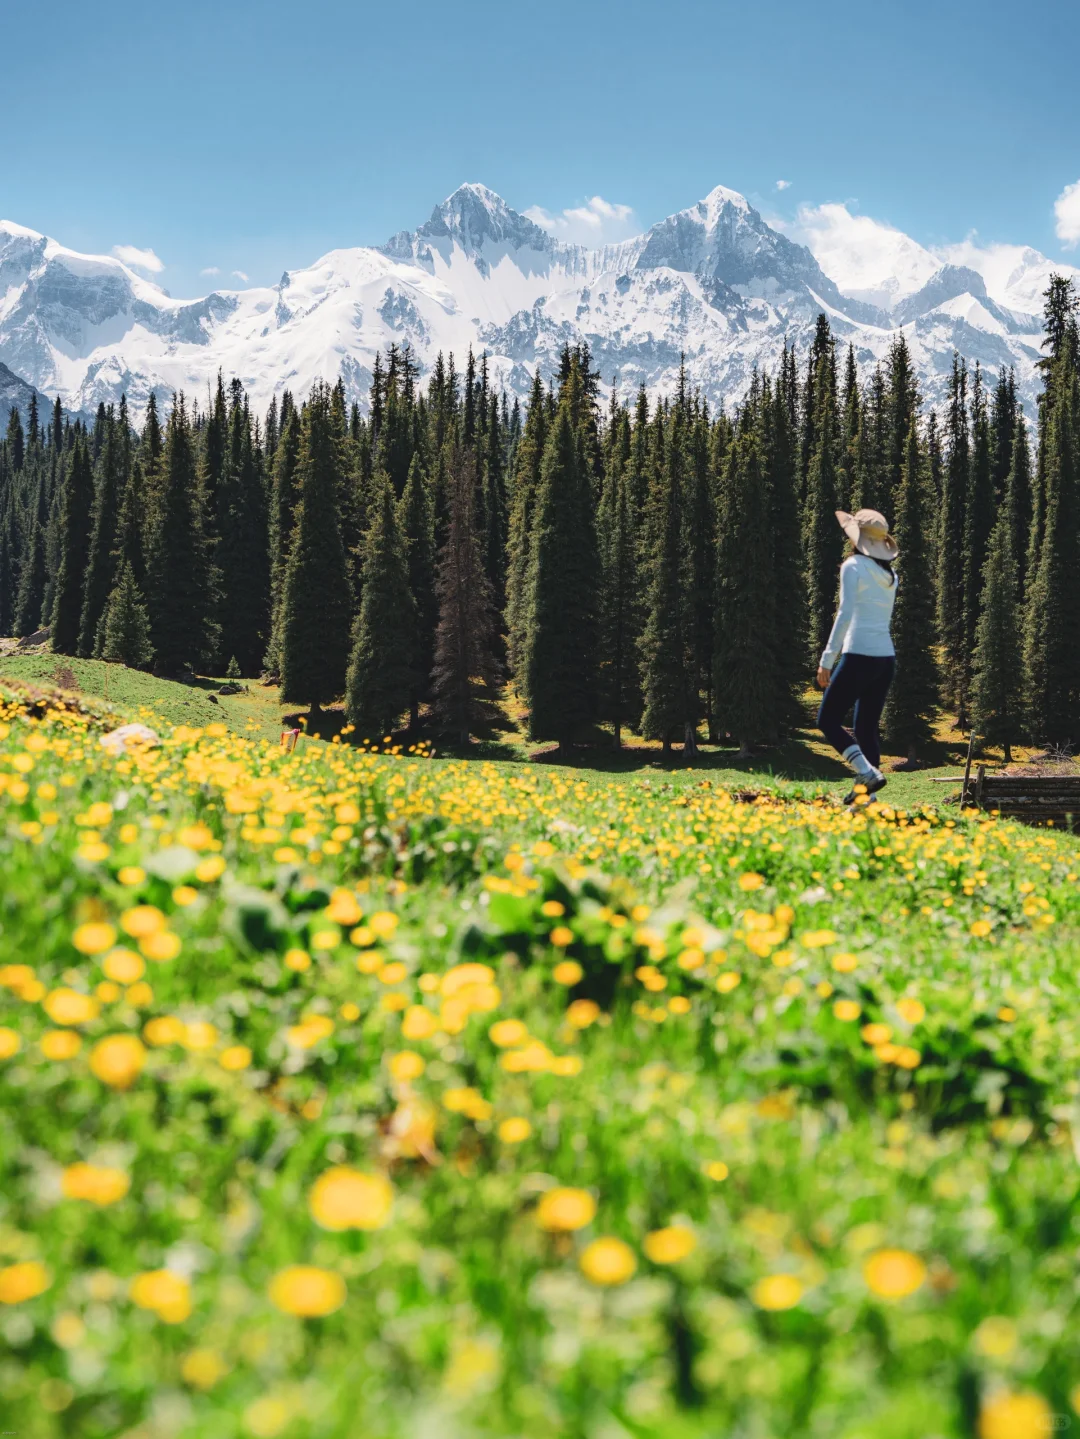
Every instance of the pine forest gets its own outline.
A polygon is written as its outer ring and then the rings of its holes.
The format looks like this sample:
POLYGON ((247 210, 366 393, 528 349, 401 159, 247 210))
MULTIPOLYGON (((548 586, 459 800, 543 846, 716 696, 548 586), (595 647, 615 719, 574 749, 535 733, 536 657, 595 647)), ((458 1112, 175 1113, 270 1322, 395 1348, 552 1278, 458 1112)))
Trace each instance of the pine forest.
POLYGON ((1080 342, 1072 281, 1055 277, 1045 295, 1044 386, 1037 416, 1023 416, 1011 370, 992 376, 954 354, 947 407, 926 412, 903 333, 897 334, 884 365, 861 374, 822 314, 804 366, 786 347, 777 374, 760 373, 732 413, 713 413, 685 381, 663 402, 613 389, 607 404, 587 345, 565 349, 557 376, 536 376, 527 406, 491 387, 485 357, 440 357, 424 389, 408 347, 376 362, 367 415, 345 405, 342 387, 318 381, 306 397, 284 392, 263 417, 252 414, 241 382, 222 378, 204 404, 179 394, 164 415, 152 396, 139 431, 122 401, 85 426, 62 413, 12 412, 0 450, 0 634, 27 636, 47 625, 56 653, 110 659, 173 678, 192 671, 269 678, 317 724, 320 708, 343 701, 350 733, 374 740, 403 729, 463 744, 513 695, 526 709, 530 738, 558 746, 615 744, 630 732, 693 757, 700 742, 735 744, 744 755, 778 740, 805 712, 807 692, 832 621, 844 541, 833 512, 872 506, 887 515, 900 545, 894 634, 899 670, 884 721, 889 750, 918 762, 940 714, 1008 752, 1018 742, 1065 746, 1076 740, 1080 693, 1080 342))

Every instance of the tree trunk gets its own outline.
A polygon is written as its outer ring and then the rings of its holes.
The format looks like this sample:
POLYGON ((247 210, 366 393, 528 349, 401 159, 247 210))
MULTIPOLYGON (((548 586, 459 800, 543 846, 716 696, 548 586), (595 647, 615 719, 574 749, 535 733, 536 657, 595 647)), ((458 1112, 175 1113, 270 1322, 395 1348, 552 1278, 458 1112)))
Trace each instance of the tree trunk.
POLYGON ((617 752, 621 750, 622 746, 621 741, 621 723, 616 719, 614 726, 614 747, 617 752))
POLYGON ((670 732, 666 731, 663 737, 662 746, 662 754, 665 759, 670 758, 671 752, 671 739, 670 732))
POLYGON ((1011 742, 1006 740, 1004 744, 1004 750, 1003 755, 1004 763, 1007 765, 1012 763, 1012 751, 1011 742))
POLYGON ((684 728, 684 735, 683 752, 685 757, 692 759, 698 757, 698 749, 695 731, 692 722, 686 721, 684 728))
POLYGON ((744 739, 741 744, 737 757, 738 759, 747 760, 752 759, 752 750, 750 741, 744 739))
POLYGON ((409 732, 414 735, 418 727, 419 715, 419 702, 417 697, 412 695, 410 702, 409 732))

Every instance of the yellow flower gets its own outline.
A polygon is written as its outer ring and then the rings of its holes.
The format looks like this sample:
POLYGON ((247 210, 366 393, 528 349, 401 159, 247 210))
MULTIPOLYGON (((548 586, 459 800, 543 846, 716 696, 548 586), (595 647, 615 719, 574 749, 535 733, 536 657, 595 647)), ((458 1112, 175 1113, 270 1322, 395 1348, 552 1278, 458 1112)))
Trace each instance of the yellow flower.
POLYGON ((558 1187, 547 1191, 542 1197, 534 1214, 539 1227, 549 1232, 573 1231, 588 1225, 596 1214, 596 1204, 591 1194, 580 1188, 558 1187))
POLYGON ((528 1036, 527 1026, 519 1019, 507 1019, 495 1022, 489 1029, 488 1034, 493 1044, 502 1048, 518 1045, 527 1040, 528 1036))
POLYGON ((751 1292, 752 1299, 756 1306, 767 1311, 782 1311, 792 1308, 798 1304, 804 1292, 804 1285, 796 1275, 781 1273, 764 1277, 755 1284, 751 1292))
POLYGON ((387 1063, 392 1076, 397 1082, 405 1082, 421 1077, 427 1065, 421 1055, 412 1050, 404 1050, 390 1056, 387 1063))
POLYGON ((571 987, 579 983, 583 977, 584 971, 582 967, 576 960, 563 960, 556 964, 552 971, 552 977, 556 983, 567 987, 571 987))
POLYGON ((847 1022, 856 1020, 861 1013, 861 1006, 855 1001, 843 999, 835 1002, 832 1007, 833 1015, 839 1020, 847 1022))
POLYGON ((76 1163, 64 1169, 61 1179, 61 1190, 67 1198, 85 1200, 102 1207, 118 1202, 129 1192, 131 1178, 122 1170, 108 1166, 99 1166, 87 1163, 76 1163))
POLYGON ((72 941, 74 947, 82 953, 89 955, 100 953, 112 947, 116 940, 116 931, 110 924, 99 922, 90 922, 81 925, 73 932, 72 941))
POLYGON ((317 1223, 323 1228, 335 1231, 354 1229, 372 1231, 384 1227, 389 1221, 393 1205, 394 1191, 388 1179, 382 1174, 365 1173, 346 1166, 339 1166, 326 1171, 314 1183, 308 1197, 309 1210, 317 1223))
POLYGON ((849 952, 839 952, 832 958, 832 968, 836 971, 842 973, 849 973, 854 971, 858 964, 858 956, 849 952))
POLYGON ((920 1257, 909 1251, 901 1249, 881 1249, 870 1255, 863 1264, 863 1277, 869 1289, 879 1297, 887 1299, 901 1299, 917 1291, 927 1278, 927 1267, 920 1257))
POLYGON ((147 1022, 143 1029, 143 1036, 147 1043, 157 1047, 183 1043, 186 1032, 186 1025, 176 1016, 167 1015, 153 1018, 147 1022))
POLYGON ((723 1182, 729 1175, 729 1168, 727 1164, 719 1160, 706 1163, 704 1167, 704 1172, 707 1177, 715 1182, 723 1182))
POLYGON ((882 1023, 868 1023, 862 1027, 860 1032, 863 1039, 868 1045, 876 1046, 888 1043, 891 1038, 892 1031, 890 1027, 882 1023))
POLYGON ((226 863, 223 857, 219 855, 211 855, 199 862, 195 869, 195 877, 202 883, 209 883, 219 878, 225 871, 226 863))
POLYGON ((186 1278, 167 1269, 161 1269, 142 1273, 133 1280, 130 1287, 130 1298, 138 1307, 154 1311, 163 1322, 171 1324, 181 1323, 189 1317, 192 1309, 190 1284, 186 1278))
POLYGON ((47 1059, 55 1061, 69 1059, 78 1054, 82 1046, 82 1038, 71 1030, 48 1030, 42 1034, 39 1044, 42 1052, 47 1059))
POLYGON ((599 1006, 595 1001, 588 999, 580 999, 573 1002, 566 1011, 566 1019, 573 1028, 582 1030, 589 1027, 600 1017, 601 1011, 599 1006))
POLYGON ((139 866, 129 865, 121 868, 117 874, 117 878, 122 885, 129 887, 133 887, 143 884, 146 878, 146 871, 139 866))
POLYGON ((290 948, 285 954, 283 960, 284 966, 290 971, 299 973, 308 970, 311 966, 311 956, 306 950, 298 948, 290 948))
POLYGON ((528 1139, 532 1133, 532 1126, 529 1120, 523 1117, 515 1116, 503 1120, 498 1127, 498 1139, 505 1144, 516 1144, 521 1143, 528 1139))
POLYGON ((461 1113, 474 1120, 485 1120, 491 1117, 492 1106, 474 1087, 468 1086, 450 1088, 443 1092, 442 1101, 443 1107, 452 1113, 461 1113))
POLYGON ((547 900, 541 906, 541 912, 545 917, 552 918, 557 918, 562 917, 565 913, 565 907, 561 902, 554 900, 547 900))
POLYGON ((333 1313, 344 1304, 347 1294, 343 1278, 336 1272, 315 1266, 294 1265, 277 1272, 269 1287, 269 1296, 273 1304, 284 1313, 300 1317, 322 1317, 333 1313))
POLYGON ((1017 1017, 1017 1011, 1010 1006, 1002 1006, 997 1013, 997 1017, 1000 1021, 1008 1023, 1015 1021, 1017 1017))
POLYGON ((802 946, 810 949, 826 947, 835 943, 837 939, 836 933, 828 928, 804 933, 801 937, 802 946))
POLYGON ((98 1041, 90 1052, 89 1063, 91 1071, 95 1076, 110 1087, 123 1090, 131 1087, 138 1077, 145 1063, 146 1051, 140 1040, 134 1035, 117 1034, 98 1041))
POLYGON ((172 895, 173 901, 178 907, 185 908, 194 903, 198 898, 198 891, 190 885, 181 885, 173 888, 172 895))
POLYGON ((1008 1358, 1015 1350, 1018 1342, 1017 1326, 1013 1320, 1004 1316, 988 1316, 979 1324, 972 1337, 974 1347, 986 1357, 998 1359, 1008 1358))
POLYGON ((200 824, 183 827, 177 834, 178 843, 182 846, 197 851, 204 849, 213 843, 213 833, 206 825, 200 824))
POLYGON ((718 975, 716 982, 716 989, 722 993, 727 993, 737 988, 741 981, 741 976, 738 972, 732 971, 725 971, 718 975))
POLYGON ((124 984, 131 984, 142 978, 145 971, 145 963, 141 956, 129 949, 117 948, 110 951, 105 957, 102 963, 102 968, 108 979, 124 984))
POLYGON ((991 932, 992 927, 989 921, 981 919, 973 922, 970 927, 970 932, 974 937, 981 938, 988 936, 991 932))
POLYGON ((192 1351, 185 1356, 181 1364, 181 1375, 186 1383, 201 1390, 210 1390, 228 1371, 228 1367, 222 1357, 215 1349, 199 1348, 192 1351))
POLYGON ((1014 1393, 1005 1391, 992 1396, 984 1401, 980 1412, 978 1430, 979 1439, 1043 1439, 1054 1429, 1054 1416, 1045 1400, 1038 1394, 1031 1392, 1014 1393))
POLYGON ((398 915, 388 911, 377 911, 368 919, 368 926, 377 937, 383 939, 389 939, 394 935, 399 923, 398 915))
POLYGON ((162 930, 148 934, 139 940, 139 949, 146 958, 155 962, 167 962, 176 958, 182 947, 180 937, 167 930, 162 930))
POLYGON ((21 1303, 38 1296, 50 1287, 52 1281, 48 1270, 39 1261, 23 1261, 0 1269, 0 1303, 11 1305, 21 1303))
POLYGON ((250 1066, 253 1057, 250 1048, 244 1045, 233 1045, 225 1048, 218 1057, 219 1065, 228 1071, 240 1071, 250 1066))
POLYGON ((346 929, 357 925, 362 917, 363 912, 354 895, 348 889, 340 888, 333 891, 330 904, 324 912, 325 919, 346 929))
POLYGON ((100 1014, 100 1005, 97 999, 70 988, 63 987, 50 992, 43 1001, 43 1009, 54 1023, 64 1025, 78 1025, 90 1022, 100 1014))
POLYGON ((184 1025, 184 1036, 181 1042, 186 1049, 193 1052, 200 1052, 212 1049, 217 1042, 218 1032, 214 1025, 204 1021, 195 1021, 184 1025))
POLYGON ((674 1264, 688 1257, 697 1248, 697 1239, 691 1230, 683 1226, 676 1225, 663 1228, 651 1232, 645 1236, 642 1246, 647 1257, 655 1264, 674 1264))
POLYGON ((10 1058, 19 1052, 22 1042, 18 1033, 9 1027, 3 1026, 0 1030, 0 1059, 10 1058))
POLYGON ((636 1271, 637 1261, 631 1248, 623 1241, 615 1237, 607 1236, 595 1240, 585 1247, 579 1259, 579 1265, 582 1272, 592 1283, 603 1286, 616 1286, 626 1283, 636 1271))
POLYGON ((434 1013, 421 1004, 408 1007, 403 1017, 401 1032, 404 1038, 410 1040, 422 1040, 430 1038, 438 1029, 438 1021, 434 1013))
POLYGON ((129 909, 122 914, 120 920, 121 928, 130 936, 137 939, 154 934, 166 927, 166 917, 160 909, 152 905, 139 905, 129 909))
POLYGON ((741 875, 738 880, 738 885, 739 889, 745 892, 751 892, 763 887, 765 882, 764 878, 761 874, 754 872, 749 872, 741 875))
POLYGON ((310 1048, 333 1033, 335 1024, 327 1015, 313 1014, 301 1018, 300 1024, 287 1028, 286 1035, 287 1043, 292 1047, 304 1049, 310 1048))
POLYGON ((903 997, 897 1003, 896 1008, 901 1017, 908 1023, 913 1025, 921 1022, 925 1017, 926 1012, 924 1004, 916 998, 910 997, 903 997))
POLYGON ((556 947, 564 948, 573 942, 574 934, 570 928, 564 925, 554 927, 549 936, 551 944, 556 947))

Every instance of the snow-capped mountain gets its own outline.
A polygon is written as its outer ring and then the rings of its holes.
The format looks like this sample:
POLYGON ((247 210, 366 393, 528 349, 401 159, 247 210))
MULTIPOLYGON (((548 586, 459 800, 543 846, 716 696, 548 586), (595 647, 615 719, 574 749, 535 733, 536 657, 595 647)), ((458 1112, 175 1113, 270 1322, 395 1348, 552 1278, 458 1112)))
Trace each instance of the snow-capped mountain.
POLYGON ((742 398, 754 367, 775 368, 785 338, 804 350, 819 312, 826 311, 840 343, 852 342, 862 367, 882 357, 899 327, 905 330, 928 402, 941 401, 954 347, 991 372, 1015 364, 1021 392, 1029 407, 1038 389, 1041 295, 1054 265, 1035 250, 959 253, 944 261, 902 234, 890 253, 860 256, 858 234, 845 251, 821 249, 828 272, 810 250, 771 227, 743 196, 720 185, 699 203, 664 220, 637 238, 594 250, 562 243, 482 185, 469 183, 441 203, 415 232, 402 231, 381 247, 333 250, 309 268, 285 272, 276 287, 214 292, 197 301, 178 301, 115 258, 81 255, 30 229, 0 221, 0 362, 71 410, 90 410, 125 393, 136 418, 153 390, 166 408, 175 389, 203 399, 218 370, 239 377, 260 409, 286 387, 302 395, 316 378, 343 379, 349 399, 366 404, 375 354, 392 343, 409 344, 424 374, 439 352, 487 351, 496 382, 523 396, 537 367, 550 375, 564 343, 587 339, 605 382, 629 394, 643 381, 654 394, 673 389, 683 353, 690 376, 714 405, 742 398))

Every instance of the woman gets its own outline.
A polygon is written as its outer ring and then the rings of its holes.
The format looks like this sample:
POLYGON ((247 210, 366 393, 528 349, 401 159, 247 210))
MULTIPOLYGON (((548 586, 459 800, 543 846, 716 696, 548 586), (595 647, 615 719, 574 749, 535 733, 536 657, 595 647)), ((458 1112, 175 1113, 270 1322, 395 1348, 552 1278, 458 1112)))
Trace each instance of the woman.
POLYGON ((845 803, 854 803, 860 785, 868 795, 880 790, 887 782, 880 768, 878 725, 895 668, 895 652, 889 630, 898 581, 891 568, 899 550, 881 513, 862 508, 853 515, 839 510, 835 514, 854 551, 840 568, 840 604, 818 671, 817 683, 825 692, 816 724, 855 772, 856 786, 845 798, 845 803), (854 703, 854 736, 844 728, 842 721, 854 703))

